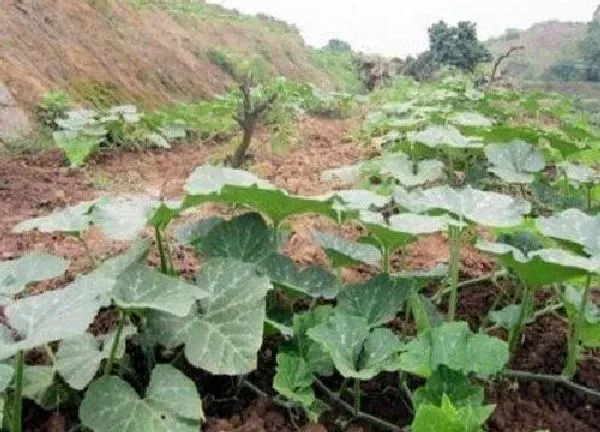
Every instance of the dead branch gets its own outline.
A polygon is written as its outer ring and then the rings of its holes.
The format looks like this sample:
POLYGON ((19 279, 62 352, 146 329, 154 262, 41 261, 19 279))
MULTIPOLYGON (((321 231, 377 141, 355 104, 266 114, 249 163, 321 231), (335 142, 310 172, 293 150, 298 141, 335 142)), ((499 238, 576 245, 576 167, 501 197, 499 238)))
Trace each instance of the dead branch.
POLYGON ((517 51, 521 51, 525 49, 525 45, 521 45, 517 46, 512 46, 503 54, 498 57, 494 64, 490 77, 489 84, 491 85, 496 79, 496 75, 499 68, 502 62, 507 59, 510 55, 517 51))

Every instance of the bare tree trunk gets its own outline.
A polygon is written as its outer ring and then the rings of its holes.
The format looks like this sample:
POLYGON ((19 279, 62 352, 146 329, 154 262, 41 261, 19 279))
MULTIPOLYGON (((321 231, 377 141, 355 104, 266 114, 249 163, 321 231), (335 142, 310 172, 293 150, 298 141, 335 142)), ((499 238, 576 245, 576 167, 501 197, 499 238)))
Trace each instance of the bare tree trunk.
POLYGON ((231 160, 231 167, 238 168, 242 167, 245 161, 246 154, 251 144, 253 136, 257 126, 263 115, 276 99, 277 95, 273 93, 265 102, 255 107, 252 100, 252 78, 249 74, 243 81, 240 87, 242 94, 242 106, 239 114, 235 116, 235 119, 243 130, 243 138, 241 144, 237 147, 231 160))
POLYGON ((242 167, 245 161, 245 157, 248 150, 251 144, 255 127, 255 125, 247 125, 243 127, 243 138, 241 143, 235 151, 231 161, 231 166, 234 168, 238 168, 242 167))
POLYGON ((525 49, 524 44, 519 46, 513 46, 508 49, 505 53, 498 57, 494 64, 490 77, 489 82, 491 86, 496 79, 497 72, 502 62, 509 57, 512 53, 517 51, 521 51, 525 49))

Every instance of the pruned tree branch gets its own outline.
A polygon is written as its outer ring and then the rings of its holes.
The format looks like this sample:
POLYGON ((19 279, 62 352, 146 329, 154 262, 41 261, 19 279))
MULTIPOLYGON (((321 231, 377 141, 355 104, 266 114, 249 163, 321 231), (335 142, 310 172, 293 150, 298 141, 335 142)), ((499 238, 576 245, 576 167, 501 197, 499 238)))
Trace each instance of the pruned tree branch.
POLYGON ((524 50, 526 46, 522 45, 517 46, 512 46, 503 54, 498 57, 495 62, 490 77, 489 84, 491 85, 496 79, 496 75, 499 68, 502 62, 508 58, 512 54, 515 52, 524 50))

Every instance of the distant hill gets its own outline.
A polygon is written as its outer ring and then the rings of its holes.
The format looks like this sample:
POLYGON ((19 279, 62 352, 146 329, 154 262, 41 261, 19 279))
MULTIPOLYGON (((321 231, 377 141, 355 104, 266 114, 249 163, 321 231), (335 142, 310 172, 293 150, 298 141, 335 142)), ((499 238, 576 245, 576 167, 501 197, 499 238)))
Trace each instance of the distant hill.
POLYGON ((569 22, 550 21, 535 24, 527 30, 508 29, 502 37, 487 40, 486 44, 495 57, 501 54, 514 45, 525 45, 525 50, 514 54, 503 63, 503 68, 522 80, 539 80, 543 78, 544 74, 551 65, 562 59, 577 59, 580 53, 579 45, 586 33, 586 23, 578 22, 569 22))
POLYGON ((189 100, 221 93, 232 81, 232 64, 236 61, 258 56, 264 60, 265 68, 274 73, 317 84, 327 88, 335 87, 339 75, 315 61, 314 50, 306 45, 296 28, 284 22, 262 15, 250 16, 199 1, 178 0, 29 0, 10 1, 4 0, 0 9, 0 89, 7 88, 18 104, 30 111, 45 91, 64 88, 79 100, 133 101, 146 106, 158 106, 180 100, 189 100))

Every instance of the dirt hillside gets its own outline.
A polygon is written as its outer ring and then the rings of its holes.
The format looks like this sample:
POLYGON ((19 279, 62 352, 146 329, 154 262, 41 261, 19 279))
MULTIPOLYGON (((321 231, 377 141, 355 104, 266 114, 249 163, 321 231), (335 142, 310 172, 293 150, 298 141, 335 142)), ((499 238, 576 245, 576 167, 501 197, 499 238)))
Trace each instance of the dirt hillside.
POLYGON ((309 50, 296 29, 268 17, 250 17, 199 2, 177 0, 0 0, 0 85, 6 85, 18 103, 31 109, 45 91, 58 88, 67 90, 80 99, 109 99, 134 101, 149 107, 178 100, 188 100, 221 92, 231 80, 221 60, 230 56, 261 55, 272 72, 312 82, 328 88, 332 77, 312 64, 309 50))
POLYGON ((586 30, 586 23, 580 22, 566 22, 550 21, 535 24, 527 30, 508 29, 503 36, 488 41, 487 45, 494 56, 500 55, 512 46, 524 45, 525 50, 511 56, 503 65, 512 74, 524 80, 535 80, 540 79, 551 65, 562 59, 573 59, 578 57, 580 41, 584 38, 586 30))

